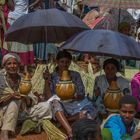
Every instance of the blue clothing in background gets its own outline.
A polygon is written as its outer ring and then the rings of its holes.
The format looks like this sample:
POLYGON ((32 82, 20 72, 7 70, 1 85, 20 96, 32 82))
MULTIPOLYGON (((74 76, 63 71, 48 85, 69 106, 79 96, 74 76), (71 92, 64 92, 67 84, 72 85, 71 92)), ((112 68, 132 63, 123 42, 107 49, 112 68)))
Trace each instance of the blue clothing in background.
MULTIPOLYGON (((118 114, 114 114, 116 115, 111 116, 105 123, 103 127, 106 128, 108 128, 112 134, 112 136, 113 140, 122 140, 122 136, 127 135, 127 132, 126 133, 126 128, 123 121, 121 116, 118 114)), ((135 128, 137 124, 136 125, 135 121, 133 121, 130 128, 130 134, 129 133, 130 136, 134 134, 135 128)), ((131 139, 126 138, 129 140, 131 139)))
POLYGON ((56 57, 56 55, 58 51, 57 46, 52 43, 47 43, 49 44, 43 43, 38 43, 36 44, 35 44, 33 48, 35 57, 38 58, 42 60, 48 60, 48 54, 54 54, 56 57))

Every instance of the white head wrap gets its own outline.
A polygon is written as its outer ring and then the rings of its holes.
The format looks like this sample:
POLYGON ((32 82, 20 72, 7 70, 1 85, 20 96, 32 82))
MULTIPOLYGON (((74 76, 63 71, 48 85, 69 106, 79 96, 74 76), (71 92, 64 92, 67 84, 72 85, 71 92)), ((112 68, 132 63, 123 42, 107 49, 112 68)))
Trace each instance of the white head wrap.
POLYGON ((9 53, 5 55, 4 56, 2 60, 2 65, 4 66, 8 59, 11 58, 15 58, 17 61, 18 62, 20 63, 20 58, 17 54, 13 53, 9 53))

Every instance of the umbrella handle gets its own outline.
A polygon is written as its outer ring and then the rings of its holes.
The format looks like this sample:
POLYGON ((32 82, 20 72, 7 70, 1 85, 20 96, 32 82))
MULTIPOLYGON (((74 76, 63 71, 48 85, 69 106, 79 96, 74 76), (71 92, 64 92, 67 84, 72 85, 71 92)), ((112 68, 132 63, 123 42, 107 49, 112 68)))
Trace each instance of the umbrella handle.
POLYGON ((82 19, 83 14, 84 10, 84 6, 85 6, 83 3, 81 14, 80 15, 80 19, 82 19))

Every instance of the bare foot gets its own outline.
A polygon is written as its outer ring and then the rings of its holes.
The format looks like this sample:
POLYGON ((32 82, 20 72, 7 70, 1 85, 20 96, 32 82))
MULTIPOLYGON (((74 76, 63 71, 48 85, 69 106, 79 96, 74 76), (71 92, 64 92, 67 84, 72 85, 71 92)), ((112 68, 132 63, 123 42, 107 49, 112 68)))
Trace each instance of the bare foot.
POLYGON ((1 131, 1 133, 0 140, 9 140, 8 133, 8 131, 4 130, 5 131, 1 131))

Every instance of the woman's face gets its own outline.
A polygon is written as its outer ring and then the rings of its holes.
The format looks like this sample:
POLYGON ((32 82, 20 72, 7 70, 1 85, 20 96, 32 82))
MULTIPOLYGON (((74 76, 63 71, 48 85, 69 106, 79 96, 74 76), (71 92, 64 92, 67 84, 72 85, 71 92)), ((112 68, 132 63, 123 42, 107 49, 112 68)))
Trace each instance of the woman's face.
POLYGON ((57 61, 57 62, 59 70, 64 71, 64 70, 68 70, 69 66, 71 62, 71 60, 67 58, 62 58, 57 61))
POLYGON ((9 58, 5 64, 5 71, 6 69, 7 73, 12 74, 16 74, 18 72, 19 64, 16 60, 15 58, 9 58))
POLYGON ((110 79, 115 78, 116 77, 117 69, 115 65, 111 63, 109 63, 105 65, 104 71, 106 75, 107 78, 110 79))

